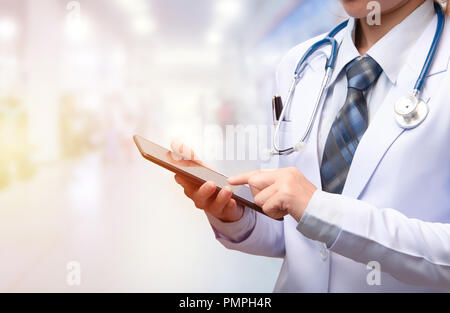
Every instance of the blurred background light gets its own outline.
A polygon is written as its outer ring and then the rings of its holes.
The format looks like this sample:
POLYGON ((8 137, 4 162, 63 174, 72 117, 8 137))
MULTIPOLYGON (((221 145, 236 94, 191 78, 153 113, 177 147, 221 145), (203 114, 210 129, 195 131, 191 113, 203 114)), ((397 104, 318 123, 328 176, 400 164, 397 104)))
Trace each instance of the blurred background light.
POLYGON ((152 33, 155 29, 155 25, 154 24, 149 18, 144 17, 140 17, 134 21, 133 22, 133 28, 138 35, 148 35, 152 33))
POLYGON ((0 40, 3 41, 9 41, 15 39, 17 34, 17 25, 15 21, 11 18, 5 17, 0 17, 0 40))
POLYGON ((223 37, 222 33, 216 30, 209 30, 206 35, 206 39, 209 44, 216 45, 221 44, 223 41, 223 37))
POLYGON ((222 19, 228 21, 232 21, 240 16, 243 10, 243 6, 242 1, 236 0, 218 0, 216 6, 217 18, 222 19))
POLYGON ((129 19, 132 28, 137 35, 148 35, 155 31, 156 26, 152 18, 149 6, 148 1, 142 0, 135 0, 131 1, 127 0, 115 0, 120 10, 126 13, 129 19))
POLYGON ((148 11, 148 6, 147 1, 143 0, 131 0, 133 1, 127 0, 116 0, 116 1, 120 8, 128 14, 132 15, 137 16, 144 13, 148 11))
POLYGON ((196 49, 192 49, 186 48, 183 50, 167 50, 163 49, 159 51, 155 51, 154 58, 155 65, 162 68, 172 68, 177 69, 185 67, 190 67, 194 66, 198 69, 205 68, 210 68, 218 64, 219 60, 219 56, 216 50, 206 49, 199 51, 196 49))
POLYGON ((65 33, 67 38, 70 42, 77 43, 81 43, 91 38, 92 34, 92 26, 88 19, 80 16, 81 17, 67 19, 65 25, 65 33))

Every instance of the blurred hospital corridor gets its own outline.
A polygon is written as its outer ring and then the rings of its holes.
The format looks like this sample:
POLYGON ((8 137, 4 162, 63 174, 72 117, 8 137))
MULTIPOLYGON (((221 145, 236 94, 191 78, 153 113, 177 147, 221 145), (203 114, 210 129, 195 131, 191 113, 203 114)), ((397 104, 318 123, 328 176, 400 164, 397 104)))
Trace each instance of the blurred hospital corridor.
POLYGON ((0 231, 1 274, 0 287, 1 292, 29 292, 38 290, 42 292, 126 292, 199 292, 203 291, 216 292, 237 291, 270 292, 275 281, 281 260, 270 260, 228 251, 217 242, 203 212, 196 209, 185 197, 181 189, 173 183, 172 174, 138 159, 128 162, 103 163, 98 155, 92 154, 76 160, 64 161, 47 167, 28 182, 17 184, 3 191, 0 195, 1 210, 0 231), (66 265, 71 261, 79 262, 81 269, 81 284, 77 286, 68 286, 66 279, 68 272, 66 265), (151 177, 157 177, 158 184, 152 184, 151 177), (248 278, 242 281, 244 275, 248 278))
MULTIPOLYGON (((337 0, 198 0, 194 1, 178 0, 0 0, 0 292, 272 292, 282 260, 250 256, 227 250, 218 243, 204 213, 196 209, 173 179, 173 174, 142 159, 132 141, 132 135, 138 134, 167 147, 175 137, 197 145, 204 125, 266 125, 272 95, 275 90, 275 69, 280 59, 292 46, 327 30, 344 16, 337 0), (69 277, 75 268, 79 278, 74 285, 69 277)), ((258 167, 257 161, 221 161, 212 164, 220 171, 230 175, 258 167)), ((207 147, 211 142, 200 142, 207 147)))

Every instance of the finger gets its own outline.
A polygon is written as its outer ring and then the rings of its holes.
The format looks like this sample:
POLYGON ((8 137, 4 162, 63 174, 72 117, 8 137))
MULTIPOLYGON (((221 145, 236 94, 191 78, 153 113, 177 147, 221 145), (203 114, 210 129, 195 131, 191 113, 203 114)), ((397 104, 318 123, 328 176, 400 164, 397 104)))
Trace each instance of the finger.
POLYGON ((175 180, 184 190, 185 195, 189 197, 190 198, 192 198, 193 194, 193 193, 199 189, 199 187, 198 185, 191 182, 190 180, 186 179, 179 175, 175 175, 175 180))
POLYGON ((228 218, 229 221, 236 221, 242 218, 244 211, 244 207, 240 206, 239 205, 239 208, 237 202, 233 199, 231 199, 226 206, 223 211, 221 215, 228 218))
POLYGON ((173 140, 175 141, 172 141, 171 146, 172 151, 183 159, 197 162, 202 165, 202 163, 198 157, 190 147, 177 140, 173 140))
POLYGON ((277 176, 279 172, 275 171, 263 171, 255 171, 246 173, 233 177, 229 178, 228 181, 231 185, 238 185, 247 184, 257 190, 262 190, 275 183, 277 176))
POLYGON ((233 177, 228 178, 228 182, 232 185, 241 185, 246 184, 257 189, 261 190, 273 184, 276 180, 276 178, 279 172, 274 170, 257 170, 259 171, 254 171, 246 173, 241 174, 233 177))
POLYGON ((178 174, 176 174, 175 177, 176 182, 184 186, 185 185, 191 185, 197 187, 197 189, 201 187, 202 184, 200 184, 192 180, 185 176, 178 174))
POLYGON ((272 197, 278 190, 278 186, 275 184, 274 184, 264 189, 254 196, 254 203, 261 207, 266 203, 268 199, 272 197))
POLYGON ((272 185, 276 182, 277 177, 280 173, 276 171, 261 171, 261 172, 255 175, 250 177, 248 181, 249 186, 253 186, 252 187, 257 189, 262 190, 272 185))
POLYGON ((167 157, 169 161, 175 164, 183 166, 191 167, 200 165, 201 166, 209 169, 213 169, 202 161, 199 157, 191 148, 184 144, 178 141, 174 140, 171 144, 171 148, 173 151, 167 153, 167 157))
POLYGON ((268 199, 267 200, 262 207, 263 211, 265 212, 269 212, 275 210, 280 210, 281 208, 281 197, 277 196, 277 194, 274 195, 268 199))
POLYGON ((171 147, 172 151, 186 160, 191 160, 190 155, 188 155, 188 150, 182 142, 177 140, 173 140, 171 143, 171 147))
POLYGON ((181 166, 186 167, 197 167, 202 165, 200 163, 196 161, 188 160, 183 159, 183 156, 171 151, 168 151, 166 154, 166 158, 168 162, 172 164, 181 166))
POLYGON ((258 174, 262 171, 258 170, 257 171, 253 171, 245 173, 244 173, 231 177, 228 178, 228 183, 232 185, 241 185, 248 184, 248 180, 253 176, 258 174))
POLYGON ((287 211, 286 211, 282 208, 282 204, 281 197, 277 196, 277 194, 274 195, 268 199, 262 207, 263 211, 270 217, 275 218, 273 219, 278 219, 287 215, 287 211))
POLYGON ((209 206, 213 199, 210 199, 214 194, 217 188, 215 183, 213 182, 207 182, 201 186, 198 190, 193 193, 192 198, 194 202, 197 207, 203 209, 209 206))
POLYGON ((237 204, 236 200, 232 199, 230 199, 230 200, 224 209, 224 212, 222 212, 226 215, 236 208, 237 204))
POLYGON ((214 215, 217 214, 221 214, 229 203, 231 199, 232 195, 232 189, 228 187, 224 187, 218 194, 215 199, 208 208, 208 212, 209 212, 214 215))

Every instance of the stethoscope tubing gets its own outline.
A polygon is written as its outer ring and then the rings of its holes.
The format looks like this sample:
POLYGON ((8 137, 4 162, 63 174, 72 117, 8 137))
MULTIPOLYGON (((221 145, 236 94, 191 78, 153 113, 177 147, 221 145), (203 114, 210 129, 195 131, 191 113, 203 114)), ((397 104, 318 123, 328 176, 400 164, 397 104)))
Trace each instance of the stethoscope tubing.
MULTIPOLYGON (((276 125, 273 137, 273 148, 272 155, 288 155, 292 153, 303 149, 310 134, 321 102, 324 96, 330 78, 334 70, 339 50, 337 41, 334 37, 348 25, 349 19, 341 23, 328 33, 326 37, 313 44, 304 54, 297 65, 291 85, 288 92, 286 104, 283 108, 276 125), (291 105, 295 94, 295 90, 305 66, 307 60, 312 54, 327 45, 331 46, 331 52, 325 65, 325 74, 310 118, 306 129, 300 140, 295 146, 285 149, 279 147, 278 141, 281 124, 285 117, 287 111, 291 105)), ((420 74, 416 82, 413 93, 413 97, 418 97, 422 89, 435 57, 442 35, 445 23, 445 15, 441 5, 435 2, 434 6, 438 18, 436 31, 429 51, 427 57, 420 74)))
POLYGON ((444 29, 445 19, 445 15, 443 9, 440 4, 434 1, 435 10, 438 17, 437 22, 437 26, 435 34, 433 39, 432 44, 421 72, 415 85, 414 90, 417 95, 421 92, 427 76, 430 70, 438 48, 442 35, 444 29))

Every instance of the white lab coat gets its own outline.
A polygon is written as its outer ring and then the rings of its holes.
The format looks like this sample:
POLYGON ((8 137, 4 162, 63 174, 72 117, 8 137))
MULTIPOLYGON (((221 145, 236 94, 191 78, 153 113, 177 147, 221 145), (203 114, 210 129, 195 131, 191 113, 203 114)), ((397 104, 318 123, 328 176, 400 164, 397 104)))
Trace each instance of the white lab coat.
MULTIPOLYGON (((386 96, 384 102, 371 122, 359 145, 348 175, 342 195, 327 195, 328 206, 323 208, 324 220, 336 212, 338 217, 317 225, 320 229, 297 230, 298 223, 290 216, 286 216, 284 222, 275 221, 258 213, 254 229, 246 239, 240 242, 234 242, 218 235, 218 239, 225 247, 253 254, 285 258, 274 290, 278 292, 399 292, 422 291, 450 291, 450 283, 450 74, 448 70, 450 58, 450 21, 448 17, 440 46, 421 97, 428 103, 430 112, 423 124, 412 130, 403 130, 394 122, 393 106, 398 98, 411 93, 430 47, 436 26, 436 17, 419 38, 398 77, 397 83, 386 96), (322 241, 322 234, 335 221, 340 230, 338 238, 328 250, 322 241), (377 261, 381 267, 381 285, 369 285, 366 278, 371 272, 366 265, 371 261, 377 261)), ((323 75, 323 70, 313 71, 307 70, 296 90, 296 96, 290 114, 292 122, 282 126, 280 143, 290 145, 303 133, 311 113, 323 75)), ((321 108, 308 141, 307 151, 282 157, 272 166, 281 167, 295 166, 316 186, 321 187, 320 168, 317 147, 318 122, 321 108)), ((278 90, 288 90, 294 68, 304 52, 317 37, 292 49, 282 62, 278 74, 278 90)), ((312 55, 308 62, 315 68, 322 69, 329 47, 312 55)), ((319 212, 315 218, 320 221, 321 217, 319 212)), ((335 37, 341 41, 342 34, 335 37)))

